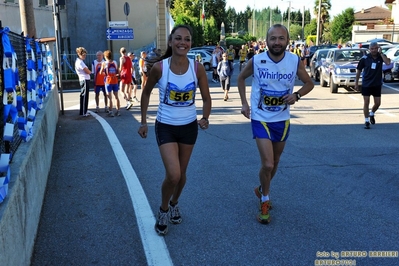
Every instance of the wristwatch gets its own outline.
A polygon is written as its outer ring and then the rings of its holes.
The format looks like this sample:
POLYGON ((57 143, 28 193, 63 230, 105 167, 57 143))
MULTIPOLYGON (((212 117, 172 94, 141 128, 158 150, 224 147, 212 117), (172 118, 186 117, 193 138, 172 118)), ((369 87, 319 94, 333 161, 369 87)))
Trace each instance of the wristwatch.
POLYGON ((296 101, 300 100, 301 96, 299 92, 294 92, 294 94, 295 94, 297 99, 296 100, 296 101))

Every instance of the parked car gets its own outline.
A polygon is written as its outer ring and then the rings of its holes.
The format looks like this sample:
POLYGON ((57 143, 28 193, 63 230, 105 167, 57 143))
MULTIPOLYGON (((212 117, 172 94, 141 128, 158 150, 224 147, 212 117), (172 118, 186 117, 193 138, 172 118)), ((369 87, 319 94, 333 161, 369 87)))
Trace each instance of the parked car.
MULTIPOLYGON (((381 41, 380 39, 376 39, 377 44, 382 47, 389 45, 392 45, 392 43, 387 41, 381 41)), ((361 48, 366 48, 368 49, 371 42, 369 41, 366 42, 356 43, 356 47, 360 47, 360 43, 361 44, 361 48)))
POLYGON ((325 62, 326 57, 328 53, 329 49, 318 49, 311 58, 310 63, 310 76, 316 80, 314 81, 319 81, 320 79, 320 68, 325 62))
POLYGON ((391 59, 392 64, 393 62, 393 67, 391 71, 392 71, 392 78, 395 79, 399 79, 399 56, 393 59, 391 59))
POLYGON ((323 49, 336 48, 337 46, 338 45, 328 44, 324 45, 314 45, 309 47, 309 57, 311 58, 318 49, 323 49))
POLYGON ((188 54, 189 58, 190 57, 194 54, 194 59, 197 54, 200 54, 202 59, 202 64, 203 64, 206 71, 208 71, 212 69, 211 64, 212 57, 212 53, 207 50, 201 49, 203 50, 197 49, 191 49, 188 54), (189 55, 190 53, 190 56, 189 55))
MULTIPOLYGON (((387 66, 384 62, 383 65, 383 81, 386 82, 390 82, 394 81, 395 77, 394 78, 393 71, 395 70, 394 65, 395 67, 395 58, 399 57, 399 45, 394 45, 394 46, 387 50, 383 51, 383 52, 387 57, 391 59, 391 63, 388 65, 387 66)), ((396 77, 397 79, 397 74, 396 77)))
POLYGON ((399 47, 399 45, 383 45, 385 46, 381 46, 382 53, 386 53, 389 49, 397 47, 399 47))
MULTIPOLYGON (((217 47, 215 46, 203 46, 199 47, 195 47, 191 48, 192 51, 201 50, 206 50, 212 54, 214 49, 217 47)), ((223 53, 225 50, 224 48, 220 46, 220 47, 223 53)))
POLYGON ((399 44, 399 43, 390 41, 382 38, 375 38, 373 39, 367 40, 367 42, 380 42, 392 44, 399 44))
MULTIPOLYGON (((326 59, 325 64, 323 64, 320 70, 320 85, 325 88, 329 84, 331 93, 337 93, 339 87, 343 87, 348 88, 355 86, 356 70, 357 65, 360 59, 365 55, 369 53, 369 50, 364 48, 333 48, 329 50, 326 59)), ((358 85, 361 87, 361 78, 358 85)))

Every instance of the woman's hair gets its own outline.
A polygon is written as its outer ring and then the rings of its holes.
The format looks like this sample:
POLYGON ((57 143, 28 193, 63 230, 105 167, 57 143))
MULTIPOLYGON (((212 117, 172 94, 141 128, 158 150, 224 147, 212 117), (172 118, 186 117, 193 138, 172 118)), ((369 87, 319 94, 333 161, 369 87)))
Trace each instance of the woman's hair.
MULTIPOLYGON (((168 47, 164 54, 158 57, 154 57, 149 59, 147 58, 145 59, 147 64, 147 71, 149 72, 154 63, 155 63, 164 59, 168 58, 172 56, 172 47, 168 45, 168 47)), ((176 25, 172 30, 168 38, 168 44, 172 39, 172 37, 176 30, 182 28, 184 28, 188 30, 191 36, 193 36, 193 31, 191 27, 187 25, 176 25)))
POLYGON ((76 53, 79 55, 87 54, 87 52, 85 48, 83 47, 80 47, 76 48, 76 53))
MULTIPOLYGON (((172 37, 176 30, 182 28, 184 28, 188 30, 191 36, 193 36, 193 32, 192 28, 188 25, 177 25, 172 29, 171 33, 168 38, 168 44, 172 39, 172 37)), ((162 60, 171 56, 172 54, 172 47, 168 45, 168 47, 166 51, 165 50, 165 54, 160 57, 160 60, 162 60)))
POLYGON ((113 60, 113 55, 111 51, 110 50, 106 50, 105 52, 104 50, 104 57, 109 60, 113 60))

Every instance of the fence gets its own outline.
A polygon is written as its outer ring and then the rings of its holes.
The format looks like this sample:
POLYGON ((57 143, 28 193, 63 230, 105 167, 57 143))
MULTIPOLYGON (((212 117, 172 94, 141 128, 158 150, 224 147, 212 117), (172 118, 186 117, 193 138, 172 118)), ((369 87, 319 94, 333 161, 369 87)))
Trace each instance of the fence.
POLYGON ((12 32, 6 27, 4 28, 0 27, 0 34, 1 38, 0 47, 0 100, 0 113, 4 114, 0 122, 0 147, 1 151, 0 162, 0 204, 8 193, 8 184, 10 176, 9 163, 12 161, 13 155, 19 146, 23 141, 29 141, 33 136, 33 127, 36 114, 43 106, 43 101, 52 85, 53 77, 53 69, 51 53, 48 45, 42 44, 30 39, 12 32))
MULTIPOLYGON (((76 80, 77 76, 74 69, 74 63, 78 55, 74 54, 67 54, 65 53, 62 55, 61 62, 62 80, 76 80)), ((136 62, 135 60, 134 65, 136 72, 136 76, 139 80, 140 79, 140 75, 138 73, 138 59, 140 59, 140 52, 143 51, 147 52, 147 54, 151 51, 152 51, 155 46, 155 43, 152 43, 142 47, 141 49, 138 49, 131 51, 135 54, 136 58, 136 62)), ((90 68, 93 61, 96 60, 96 54, 87 54, 84 63, 90 68)), ((118 59, 120 54, 118 53, 113 53, 114 59, 115 61, 119 62, 118 59)))

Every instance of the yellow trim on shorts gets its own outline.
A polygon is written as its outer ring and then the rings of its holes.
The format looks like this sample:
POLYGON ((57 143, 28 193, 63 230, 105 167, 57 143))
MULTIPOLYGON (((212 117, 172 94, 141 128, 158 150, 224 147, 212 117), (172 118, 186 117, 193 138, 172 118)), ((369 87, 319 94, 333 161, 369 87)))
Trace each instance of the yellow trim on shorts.
POLYGON ((284 132, 282 136, 281 140, 282 142, 285 138, 287 134, 288 129, 290 124, 290 120, 289 119, 285 121, 285 125, 284 132))
POLYGON ((266 122, 262 121, 260 121, 261 123, 264 127, 269 137, 270 140, 271 137, 270 132, 266 122))
MULTIPOLYGON (((285 138, 287 134, 290 123, 290 120, 289 119, 285 121, 285 124, 284 131, 280 140, 280 141, 284 141, 285 138)), ((260 121, 260 122, 264 127, 269 137, 270 139, 271 137, 270 132, 266 122, 262 121, 260 121)))

